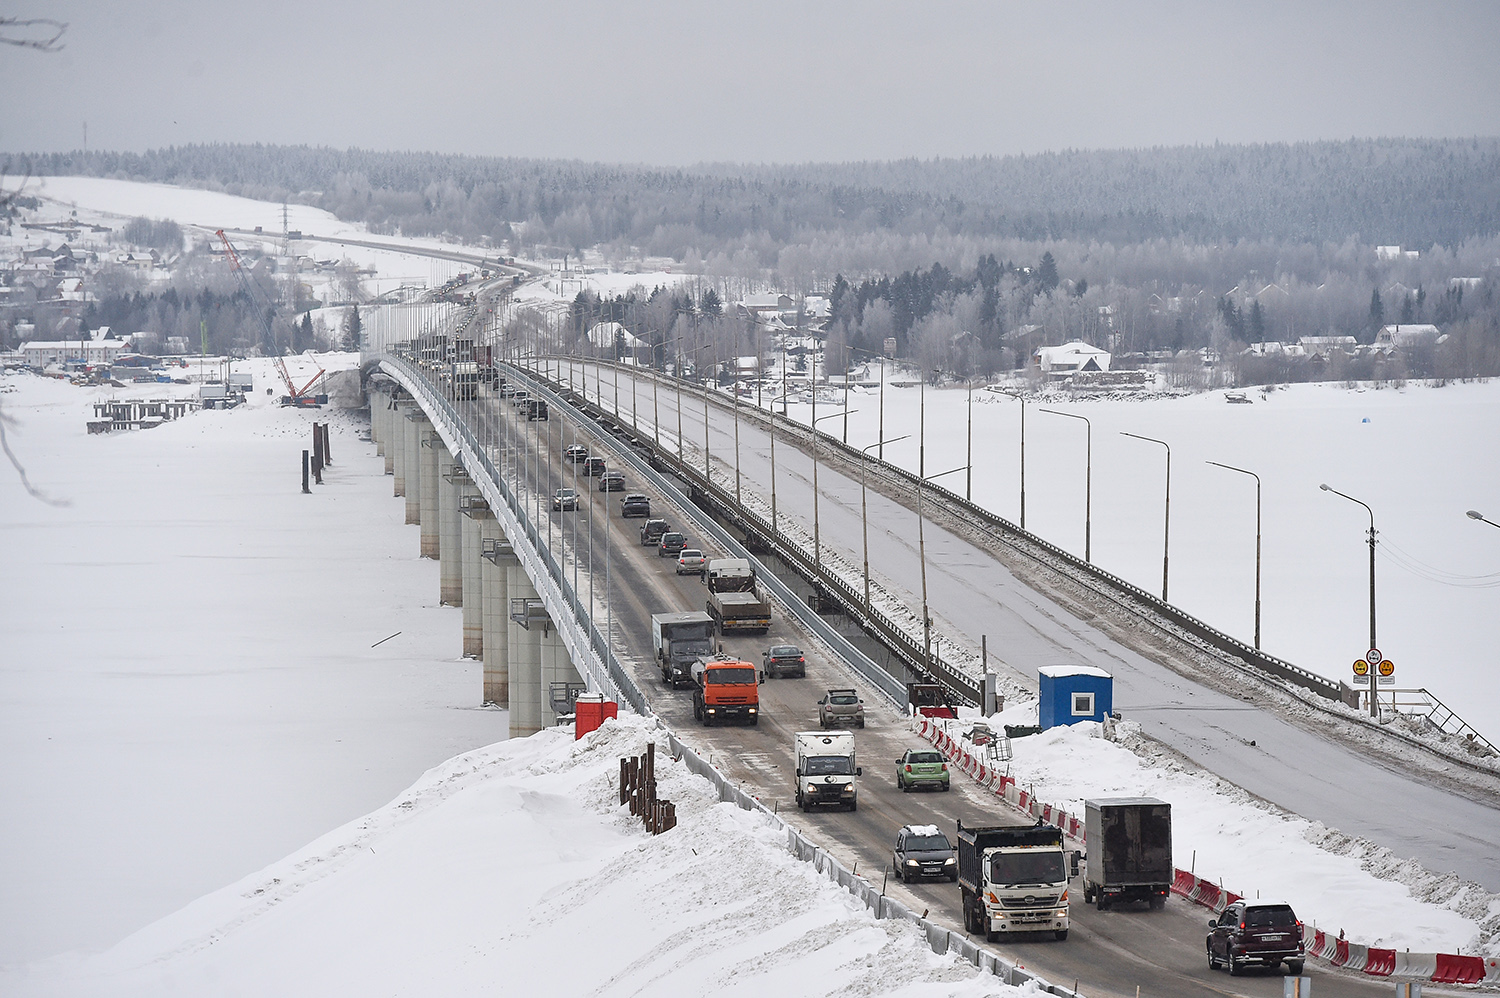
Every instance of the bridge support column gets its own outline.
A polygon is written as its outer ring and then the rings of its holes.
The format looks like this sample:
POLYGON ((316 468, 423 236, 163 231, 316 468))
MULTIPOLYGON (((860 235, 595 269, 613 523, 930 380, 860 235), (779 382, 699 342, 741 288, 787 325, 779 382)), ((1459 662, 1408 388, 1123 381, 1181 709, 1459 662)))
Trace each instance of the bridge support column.
POLYGON ((511 609, 507 635, 510 687, 510 738, 525 737, 541 729, 544 696, 541 683, 541 644, 542 630, 540 626, 529 626, 527 604, 537 599, 535 590, 519 563, 507 570, 509 599, 511 609))
POLYGON ((384 458, 384 474, 393 475, 396 470, 395 454, 397 422, 401 416, 396 404, 400 393, 395 387, 388 387, 381 397, 382 405, 381 432, 381 448, 379 452, 384 458))
POLYGON ((427 423, 420 442, 420 498, 419 502, 420 556, 436 560, 440 557, 438 488, 440 480, 438 472, 440 454, 446 453, 446 449, 437 435, 431 431, 431 424, 427 423))
MULTIPOLYGON (((461 522, 464 518, 459 507, 460 481, 467 482, 467 477, 447 448, 435 439, 433 450, 436 454, 435 501, 437 520, 436 530, 440 565, 440 582, 439 601, 441 605, 462 606, 463 596, 461 583, 462 567, 461 522)), ((424 555, 426 555, 426 526, 424 521, 424 555)))
POLYGON ((509 570, 519 565, 498 521, 491 515, 478 520, 482 558, 480 566, 482 623, 482 651, 484 670, 483 703, 510 708, 509 643, 508 638, 509 616, 509 570))
POLYGON ((541 692, 543 700, 544 727, 555 723, 555 715, 552 708, 551 693, 554 685, 581 685, 582 681, 557 630, 553 628, 543 638, 541 648, 541 692))
POLYGON ((405 523, 410 524, 421 524, 422 441, 430 430, 430 425, 421 409, 413 403, 406 411, 405 418, 403 447, 405 514, 405 523))
POLYGON ((463 632, 463 656, 478 658, 482 656, 484 647, 482 588, 481 574, 483 561, 482 556, 481 526, 491 518, 489 508, 473 483, 466 475, 456 486, 462 511, 460 515, 462 620, 463 632))
POLYGON ((370 409, 370 421, 371 439, 375 446, 377 456, 385 456, 385 432, 383 422, 383 418, 389 398, 384 386, 377 382, 371 382, 367 396, 370 409))
POLYGON ((387 471, 393 475, 393 496, 403 497, 405 493, 406 468, 405 461, 406 426, 406 413, 410 411, 411 403, 406 400, 394 400, 394 407, 389 416, 388 424, 387 471))

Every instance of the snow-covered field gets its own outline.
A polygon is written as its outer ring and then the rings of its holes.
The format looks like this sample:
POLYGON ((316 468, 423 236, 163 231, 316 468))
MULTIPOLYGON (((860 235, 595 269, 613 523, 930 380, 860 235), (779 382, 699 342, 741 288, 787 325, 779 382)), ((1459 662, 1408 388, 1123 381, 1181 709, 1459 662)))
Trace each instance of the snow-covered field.
MULTIPOLYGON (((87 436, 93 400, 114 395, 154 398, 196 389, 164 384, 92 390, 34 376, 0 377, 7 440, 37 490, 69 505, 52 507, 27 495, 8 461, 0 465, 0 771, 0 963, 105 944, 281 857, 317 836, 385 803, 431 765, 506 735, 507 714, 480 709, 480 666, 460 658, 458 610, 437 607, 437 564, 417 559, 417 541, 371 447, 341 413, 285 411, 268 404, 263 388, 276 383, 268 362, 253 362, 259 389, 242 409, 194 413, 153 430, 87 436), (330 420, 334 464, 313 496, 300 495, 300 450, 309 446, 311 421, 330 420)), ((350 366, 355 357, 320 358, 329 366, 350 366)), ((298 357, 292 375, 311 376, 298 357)))

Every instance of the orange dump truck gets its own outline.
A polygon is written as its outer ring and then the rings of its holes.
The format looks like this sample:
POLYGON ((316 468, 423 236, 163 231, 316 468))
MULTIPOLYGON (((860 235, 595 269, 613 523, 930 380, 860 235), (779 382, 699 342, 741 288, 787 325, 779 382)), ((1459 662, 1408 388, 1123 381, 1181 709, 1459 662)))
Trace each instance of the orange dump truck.
POLYGON ((739 721, 758 725, 759 711, 758 687, 760 680, 757 668, 750 662, 717 656, 696 662, 692 668, 695 682, 694 699, 694 717, 707 727, 723 721, 739 721))

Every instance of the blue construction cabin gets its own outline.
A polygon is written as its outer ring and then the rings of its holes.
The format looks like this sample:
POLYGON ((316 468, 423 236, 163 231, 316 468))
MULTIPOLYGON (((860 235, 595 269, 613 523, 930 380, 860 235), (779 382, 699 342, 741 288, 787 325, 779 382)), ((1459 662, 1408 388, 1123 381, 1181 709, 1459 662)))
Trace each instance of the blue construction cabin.
POLYGON ((1044 730, 1060 725, 1067 725, 1085 721, 1103 721, 1112 710, 1112 676, 1099 668, 1084 666, 1047 666, 1039 669, 1039 725, 1044 730))

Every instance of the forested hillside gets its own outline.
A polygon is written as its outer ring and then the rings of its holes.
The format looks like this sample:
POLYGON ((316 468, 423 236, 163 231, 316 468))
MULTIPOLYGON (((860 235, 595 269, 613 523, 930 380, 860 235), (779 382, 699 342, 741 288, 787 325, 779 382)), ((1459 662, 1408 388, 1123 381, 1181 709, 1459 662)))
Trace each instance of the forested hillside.
MULTIPOLYGON (((310 203, 382 230, 569 248, 618 243, 677 258, 751 253, 769 268, 788 245, 850 247, 884 234, 892 251, 904 243, 1008 240, 1131 243, 1170 239, 1191 242, 1397 243, 1423 249, 1500 233, 1500 139, 1382 140, 1067 152, 1017 157, 782 166, 709 165, 674 172, 637 166, 298 147, 212 145, 175 147, 140 154, 97 152, 11 157, 10 173, 85 174, 209 187, 260 198, 310 203)), ((881 263, 883 269, 932 262, 930 257, 881 263)), ((814 270, 840 269, 839 261, 812 260, 814 270)))

